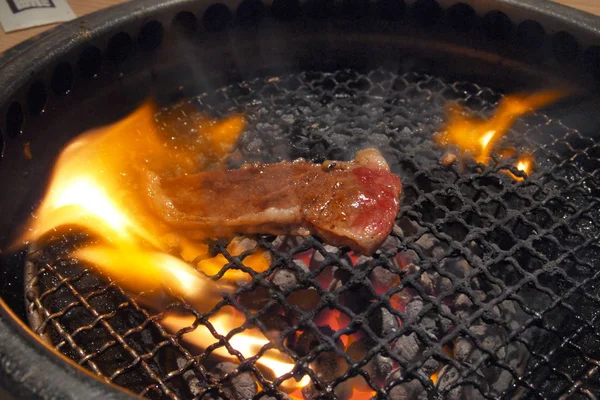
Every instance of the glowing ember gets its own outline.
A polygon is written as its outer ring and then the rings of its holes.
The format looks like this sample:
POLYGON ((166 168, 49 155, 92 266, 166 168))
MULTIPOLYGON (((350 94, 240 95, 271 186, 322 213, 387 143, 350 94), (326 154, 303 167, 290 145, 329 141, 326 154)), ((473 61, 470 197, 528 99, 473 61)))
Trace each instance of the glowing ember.
MULTIPOLYGON (((523 116, 552 103, 565 95, 559 91, 547 91, 529 95, 516 95, 508 96, 501 100, 493 117, 487 120, 468 115, 465 109, 456 104, 449 105, 447 114, 448 118, 445 130, 434 139, 441 146, 457 150, 463 154, 471 157, 480 163, 485 164, 489 163, 491 154, 495 147, 518 118, 523 116)), ((534 160, 530 157, 518 161, 517 169, 529 174, 534 160)), ((449 153, 444 156, 443 162, 448 165, 453 163, 455 159, 449 153)), ((499 150, 499 154, 509 155, 514 153, 513 149, 499 150)), ((521 180, 513 174, 508 174, 517 180, 521 180)))
MULTIPOLYGON (((163 325, 171 331, 184 331, 183 340, 202 348, 206 348, 220 341, 220 337, 213 335, 207 326, 200 324, 196 326, 194 317, 188 316, 167 315, 162 321, 163 325)), ((246 359, 256 356, 264 346, 270 345, 270 341, 256 328, 249 328, 228 338, 228 343, 246 359)), ((219 336, 227 336, 232 330, 240 328, 246 321, 243 315, 231 307, 224 307, 214 316, 208 320, 219 336)), ((288 356, 271 347, 263 353, 256 363, 271 370, 275 376, 282 376, 293 371, 295 364, 288 356)), ((309 376, 305 375, 300 381, 291 378, 282 382, 281 388, 287 391, 291 391, 308 385, 311 381, 309 376)), ((225 346, 215 348, 212 353, 218 356, 239 361, 236 355, 229 352, 225 346)))

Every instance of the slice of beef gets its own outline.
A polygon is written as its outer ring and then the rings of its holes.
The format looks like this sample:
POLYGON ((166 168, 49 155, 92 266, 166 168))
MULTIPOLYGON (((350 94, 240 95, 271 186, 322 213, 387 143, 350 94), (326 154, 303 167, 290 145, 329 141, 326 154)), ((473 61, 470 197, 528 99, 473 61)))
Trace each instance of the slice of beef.
POLYGON ((208 171, 192 175, 170 178, 151 177, 150 193, 151 205, 159 217, 168 224, 194 238, 222 237, 237 234, 250 234, 255 233, 317 235, 332 245, 345 245, 362 254, 373 254, 390 232, 399 209, 401 186, 399 178, 390 172, 387 162, 376 149, 366 149, 357 153, 355 159, 350 162, 327 161, 321 165, 301 160, 269 164, 247 164, 238 170, 218 171, 208 171))

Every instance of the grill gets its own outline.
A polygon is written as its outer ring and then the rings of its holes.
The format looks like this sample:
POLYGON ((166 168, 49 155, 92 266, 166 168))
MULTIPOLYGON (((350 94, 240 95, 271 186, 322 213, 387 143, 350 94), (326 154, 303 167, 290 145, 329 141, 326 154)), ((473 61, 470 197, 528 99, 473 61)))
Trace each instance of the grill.
POLYGON ((34 329, 58 351, 107 380, 150 398, 288 398, 276 389, 285 379, 309 374, 313 382, 301 391, 304 398, 350 398, 360 379, 365 391, 373 391, 382 398, 399 399, 433 396, 448 398, 557 398, 576 394, 594 399, 600 389, 597 321, 600 245, 599 182, 594 174, 600 162, 598 144, 546 115, 538 114, 522 119, 508 136, 506 143, 535 150, 536 172, 520 183, 504 173, 513 167, 500 161, 489 167, 468 162, 466 166, 445 167, 439 161, 443 153, 431 140, 444 120, 444 105, 451 99, 487 117, 503 95, 485 87, 417 73, 398 74, 381 69, 363 73, 350 69, 331 72, 308 72, 254 79, 200 95, 194 102, 217 116, 244 109, 250 127, 239 143, 240 160, 269 162, 304 157, 320 163, 326 159, 351 159, 357 149, 373 146, 382 149, 393 171, 403 178, 404 202, 392 234, 374 257, 359 257, 311 238, 257 237, 255 245, 273 254, 273 265, 261 274, 244 267, 244 259, 227 254, 227 243, 215 242, 212 247, 230 260, 216 278, 233 268, 251 273, 253 282, 226 296, 211 312, 200 314, 182 300, 166 307, 191 316, 215 334, 214 346, 195 352, 182 339, 191 327, 173 335, 162 323, 163 314, 146 309, 113 284, 106 283, 65 257, 72 239, 59 241, 53 248, 31 252, 27 292, 29 319, 34 329), (254 357, 244 358, 227 340, 253 326, 274 340, 254 357), (275 378, 256 365, 256 361, 271 345, 286 353, 296 362, 295 372, 275 378), (225 336, 219 336, 207 319, 230 305, 246 315, 247 323, 225 336), (223 345, 237 358, 227 362, 211 353, 223 345))
POLYGON ((18 397, 122 399, 130 392, 153 399, 514 399, 597 399, 600 392, 600 296, 600 148, 597 110, 600 52, 597 20, 539 0, 516 5, 513 0, 470 2, 419 0, 336 1, 250 0, 144 2, 124 5, 63 27, 0 58, 0 116, 0 187, 11 192, 0 200, 0 383, 18 397), (224 256, 228 263, 212 278, 221 282, 227 273, 244 271, 251 278, 205 313, 183 299, 160 294, 160 307, 124 291, 118 284, 68 257, 70 251, 95 239, 73 229, 57 236, 45 247, 10 248, 11 237, 38 204, 55 158, 67 142, 83 131, 118 119, 137 107, 148 96, 163 105, 186 103, 169 111, 174 115, 192 105, 218 119, 241 111, 249 124, 228 162, 233 169, 245 162, 275 162, 302 157, 315 162, 352 159, 358 149, 377 147, 403 183, 402 205, 391 234, 374 257, 360 256, 312 237, 258 235, 245 238, 248 250, 237 257, 229 253, 227 240, 210 241, 211 254, 224 256), (514 168, 515 159, 496 157, 487 166, 468 159, 447 166, 440 161, 446 152, 434 143, 434 136, 444 126, 447 103, 455 102, 482 118, 490 117, 506 94, 525 89, 553 88, 568 86, 574 98, 517 120, 501 144, 522 153, 532 151, 536 166, 528 177, 514 168), (240 337, 252 331, 267 338, 250 357, 236 348, 240 337), (248 268, 246 259, 259 250, 270 253, 271 266, 261 273, 248 268), (224 332, 213 321, 233 309, 244 317, 238 328, 224 332), (295 366, 282 374, 260 364, 275 351, 295 366), (212 341, 199 346, 189 340, 198 330, 207 333, 212 341), (174 315, 189 323, 173 328, 168 317, 174 315))

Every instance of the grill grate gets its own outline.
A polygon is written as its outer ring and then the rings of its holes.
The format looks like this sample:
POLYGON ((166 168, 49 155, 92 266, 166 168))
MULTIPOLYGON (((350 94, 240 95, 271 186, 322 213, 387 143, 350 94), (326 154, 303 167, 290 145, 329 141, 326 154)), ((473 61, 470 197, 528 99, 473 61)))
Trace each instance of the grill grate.
POLYGON ((488 167, 469 162, 462 166, 446 167, 439 164, 441 153, 430 140, 443 121, 445 102, 455 100, 483 116, 488 115, 502 95, 468 82, 449 83, 440 78, 412 73, 400 75, 379 69, 363 74, 350 69, 330 73, 312 72, 256 79, 197 97, 200 108, 221 116, 238 110, 246 113, 250 125, 231 161, 233 167, 244 161, 273 161, 303 157, 316 161, 351 158, 358 148, 377 146, 403 181, 403 203, 394 231, 374 258, 359 257, 312 239, 257 236, 255 245, 271 252, 273 264, 260 274, 243 267, 243 257, 230 257, 223 241, 212 245, 230 261, 216 278, 230 269, 242 269, 252 275, 252 282, 226 297, 209 313, 200 315, 182 300, 170 303, 166 309, 193 316, 215 335, 215 344, 202 351, 184 344, 183 333, 168 332, 161 321, 165 315, 145 308, 117 287, 66 258, 67 250, 78 242, 64 238, 55 245, 29 254, 31 275, 27 288, 31 326, 59 351, 106 380, 151 398, 287 398, 275 389, 294 373, 275 378, 255 362, 271 345, 286 353, 296 362, 295 376, 310 375, 312 383, 292 396, 310 398, 357 398, 357 389, 379 398, 399 399, 438 396, 449 398, 596 398, 600 390, 600 323, 598 319, 600 274, 600 186, 597 175, 600 165, 600 146, 559 121, 537 113, 516 123, 505 143, 535 151, 536 167, 530 178, 518 183, 501 171, 512 168, 505 160, 488 167), (254 357, 246 359, 228 343, 233 335, 255 326, 273 341, 254 357), (222 338, 207 319, 232 306, 244 314, 248 322, 222 338), (212 354, 218 347, 225 347, 237 362, 230 364, 212 354))

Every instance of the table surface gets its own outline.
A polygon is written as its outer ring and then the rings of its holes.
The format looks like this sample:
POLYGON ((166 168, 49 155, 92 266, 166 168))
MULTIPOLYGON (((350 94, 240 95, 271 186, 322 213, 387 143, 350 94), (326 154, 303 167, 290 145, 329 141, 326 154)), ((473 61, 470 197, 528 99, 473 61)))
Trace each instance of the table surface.
MULTIPOLYGON (((47 25, 39 27, 8 33, 6 33, 0 29, 0 53, 4 51, 18 43, 27 39, 57 25, 47 25)), ((80 16, 114 5, 126 2, 131 0, 67 0, 76 15, 80 16)), ((598 15, 600 15, 600 0, 554 0, 557 2, 585 11, 598 15)))

